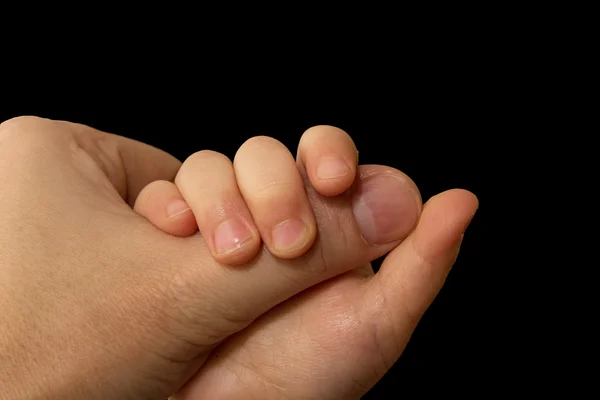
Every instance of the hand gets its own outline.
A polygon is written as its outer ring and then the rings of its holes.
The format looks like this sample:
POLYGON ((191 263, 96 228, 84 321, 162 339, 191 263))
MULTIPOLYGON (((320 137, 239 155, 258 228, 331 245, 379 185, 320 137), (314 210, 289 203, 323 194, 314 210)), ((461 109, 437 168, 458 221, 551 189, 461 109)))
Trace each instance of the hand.
MULTIPOLYGON (((458 253, 462 234, 476 207, 476 200, 472 194, 458 189, 436 196, 427 203, 416 230, 387 257, 377 276, 368 264, 306 290, 269 311, 243 331, 229 338, 217 348, 199 372, 175 398, 184 400, 257 398, 264 399, 357 399, 375 384, 399 357, 421 316, 439 290, 449 269, 458 253)), ((299 144, 298 168, 307 184, 310 199, 341 194, 340 202, 359 191, 366 177, 383 166, 360 166, 355 187, 356 150, 352 141, 343 131, 330 127, 315 127, 305 133, 299 144), (331 167, 331 160, 342 160, 343 166, 332 170, 346 173, 334 173, 332 178, 322 179, 316 167, 325 159, 331 167)), ((166 233, 183 236, 195 232, 197 214, 203 235, 209 239, 213 233, 212 226, 202 223, 211 216, 218 220, 222 215, 214 205, 226 203, 223 198, 195 208, 193 213, 179 189, 188 194, 185 181, 179 181, 179 187, 170 182, 153 182, 142 191, 134 208, 166 233), (174 199, 179 201, 180 209, 186 211, 173 218, 166 218, 165 210, 174 199)), ((239 246, 224 259, 219 252, 213 252, 213 256, 223 262, 234 261, 238 264, 248 261, 255 255, 255 243, 247 247, 239 246)), ((237 184, 241 189, 249 185, 244 179, 254 179, 251 168, 237 174, 237 184)), ((215 187, 201 186, 205 192, 214 193, 222 186, 222 180, 214 179, 215 187)), ((377 201, 386 202, 385 185, 383 181, 377 201)), ((252 215, 270 212, 274 207, 253 210, 252 215)), ((412 215, 407 215, 409 227, 413 225, 412 215)), ((398 176, 410 183, 410 179, 395 172, 398 176)), ((216 173, 212 170, 203 172, 207 175, 216 173)), ((269 248, 269 237, 267 233, 265 240, 269 248)), ((297 255, 309 249, 305 246, 297 255)), ((221 157, 210 152, 210 157, 221 157)))
MULTIPOLYGON (((303 214, 319 233, 307 253, 295 259, 284 259, 263 251, 243 268, 216 263, 201 235, 180 238, 163 233, 132 209, 139 193, 148 183, 159 180, 184 182, 201 176, 195 156, 182 166, 176 159, 147 145, 76 124, 32 118, 20 118, 0 124, 0 316, 0 385, 6 398, 119 399, 163 399, 181 388, 202 366, 213 349, 226 338, 242 330, 269 309, 312 286, 379 257, 397 246, 411 230, 386 229, 399 226, 397 210, 403 215, 418 213, 410 184, 395 178, 391 196, 398 204, 381 204, 372 212, 389 218, 374 218, 370 230, 377 242, 366 243, 352 210, 352 201, 311 195, 310 201, 295 185, 291 189, 300 196, 299 204, 311 204, 315 214, 303 214)), ((365 197, 371 189, 365 182, 390 181, 398 172, 384 168, 358 182, 365 197)), ((251 164, 264 157, 248 148, 241 153, 251 164)), ((282 197, 282 191, 272 190, 265 199, 282 197)), ((266 193, 263 186, 248 189, 249 193, 266 193)), ((199 193, 192 192, 185 199, 200 199, 199 193)), ((451 223, 464 223, 461 215, 451 223)), ((196 215, 195 201, 188 201, 196 215)), ((290 172, 288 163, 278 165, 290 172)), ((474 207, 474 197, 467 198, 474 207)))

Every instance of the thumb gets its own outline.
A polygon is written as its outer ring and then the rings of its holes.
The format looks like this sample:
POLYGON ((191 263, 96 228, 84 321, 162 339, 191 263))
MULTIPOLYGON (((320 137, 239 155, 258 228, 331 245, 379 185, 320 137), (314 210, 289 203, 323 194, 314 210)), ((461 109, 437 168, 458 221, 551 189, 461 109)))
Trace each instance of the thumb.
POLYGON ((442 193, 431 198, 425 205, 416 229, 408 238, 389 254, 383 262, 380 271, 366 284, 364 303, 365 317, 376 330, 380 348, 387 358, 386 362, 389 366, 399 357, 417 324, 441 288, 458 254, 464 233, 478 207, 478 198, 467 190, 453 189, 442 193))

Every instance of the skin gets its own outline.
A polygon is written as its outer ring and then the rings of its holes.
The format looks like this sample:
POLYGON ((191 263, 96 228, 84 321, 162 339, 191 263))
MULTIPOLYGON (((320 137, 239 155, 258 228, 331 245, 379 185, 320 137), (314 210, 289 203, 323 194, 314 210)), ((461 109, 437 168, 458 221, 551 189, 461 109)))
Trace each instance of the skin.
MULTIPOLYGON (((464 191, 454 190, 428 201, 419 227, 386 260, 381 273, 376 277, 368 264, 308 289, 263 315, 247 329, 230 338, 215 350, 202 370, 173 398, 191 400, 206 398, 233 399, 357 399, 375 384, 399 357, 420 317, 443 283, 444 271, 457 255, 461 239, 447 241, 467 228, 437 210, 441 200, 450 204, 455 211, 469 211, 472 204, 464 191), (397 268, 417 251, 423 258, 409 268, 397 268), (404 316, 394 321, 396 314, 389 307, 404 307, 404 316), (420 299, 420 304, 406 303, 404 296, 411 300, 420 299)), ((351 187, 357 170, 361 176, 369 175, 375 166, 356 166, 357 151, 350 137, 335 127, 319 126, 310 129, 303 135, 298 148, 297 165, 299 173, 309 184, 312 191, 331 197, 357 189, 351 187), (324 178, 321 163, 327 164, 325 170, 335 172, 324 178), (332 159, 341 161, 331 169, 332 159)), ((194 218, 189 207, 185 216, 166 224, 161 217, 169 203, 145 201, 133 208, 167 233, 177 234, 185 226, 193 225, 194 218)), ((168 192, 170 197, 185 202, 185 187, 153 182, 144 189, 145 194, 160 200, 160 193, 168 192)), ((245 174, 236 174, 238 187, 245 187, 243 180, 256 175, 263 175, 264 162, 244 165, 245 174)), ((242 250, 236 263, 249 261, 253 255, 242 250)), ((281 164, 281 160, 270 158, 273 163, 267 171, 281 164)), ((271 208, 267 206, 252 211, 269 213, 271 208)), ((199 212, 210 213, 215 209, 209 207, 199 212)), ((213 170, 204 174, 224 175, 213 170)), ((218 187, 223 187, 222 180, 215 179, 218 187)))
MULTIPOLYGON (((256 210, 283 193, 265 179, 260 185, 240 188, 244 198, 262 199, 265 203, 246 204, 256 227, 249 246, 256 246, 258 253, 246 264, 233 266, 215 261, 210 241, 205 241, 189 219, 192 212, 203 234, 203 224, 212 217, 198 217, 204 206, 193 183, 202 161, 195 157, 183 163, 147 145, 76 124, 27 117, 0 124, 0 219, 0 313, 8 323, 0 325, 0 386, 7 398, 118 399, 164 399, 189 383, 180 395, 197 397, 199 389, 210 398, 241 398, 235 389, 244 378, 221 383, 209 377, 234 364, 219 365, 217 354, 233 354, 224 360, 244 360, 234 355, 245 335, 263 331, 267 325, 286 333, 285 316, 301 315, 298 300, 313 293, 333 293, 315 285, 344 274, 390 251, 379 274, 359 285, 362 289, 339 304, 358 304, 356 318, 342 318, 332 323, 326 307, 315 313, 314 323, 302 324, 310 332, 319 317, 340 328, 353 326, 355 320, 370 328, 356 330, 373 334, 369 343, 382 349, 386 357, 394 358, 443 281, 458 250, 460 239, 478 204, 474 195, 464 191, 448 191, 430 200, 420 215, 414 184, 398 171, 377 165, 358 172, 351 192, 345 196, 322 195, 308 186, 304 178, 305 195, 288 211, 309 221, 308 204, 314 219, 314 235, 309 225, 306 247, 293 246, 286 253, 263 237, 263 227, 279 222, 254 216, 256 210), (163 232, 133 209, 143 188, 156 181, 175 182, 191 210, 180 209, 171 220, 180 225, 179 237, 163 232), (395 204, 375 203, 370 234, 378 244, 365 241, 353 212, 353 203, 369 192, 388 193, 382 197, 399 200, 395 204), (396 218, 402 209, 403 230, 388 222, 396 218), (255 194, 268 193, 266 200, 255 194)), ((309 371, 298 353, 284 351, 272 361, 283 363, 291 379, 309 371)), ((251 396, 280 396, 259 379, 249 384, 251 396)), ((146 197, 148 208, 156 210, 169 202, 169 188, 160 195, 146 197)), ((249 148, 241 165, 261 165, 257 149, 249 148)), ((318 388, 322 399, 333 396, 326 385, 318 388)), ((229 210, 244 215, 245 208, 220 208, 221 216, 229 210)), ((291 177, 292 190, 297 190, 298 179, 291 177)), ((282 387, 287 397, 294 398, 294 392, 282 387)), ((349 398, 360 391, 345 391, 349 398)))

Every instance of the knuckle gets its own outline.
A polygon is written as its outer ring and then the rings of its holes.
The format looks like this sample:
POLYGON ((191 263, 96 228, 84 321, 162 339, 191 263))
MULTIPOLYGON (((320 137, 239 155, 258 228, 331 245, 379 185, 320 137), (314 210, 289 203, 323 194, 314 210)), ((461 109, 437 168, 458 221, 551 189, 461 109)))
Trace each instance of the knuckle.
POLYGON ((265 144, 269 144, 273 142, 278 142, 277 140, 271 137, 263 135, 259 135, 248 139, 243 143, 241 147, 252 146, 261 146, 265 144))
POLYGON ((14 117, 5 121, 0 124, 0 131, 6 129, 10 129, 15 127, 19 127, 24 125, 28 125, 35 124, 39 121, 44 119, 38 117, 32 116, 17 116, 19 117, 14 117))
POLYGON ((215 151, 209 150, 202 150, 196 152, 191 155, 184 161, 183 165, 189 166, 192 165, 200 165, 207 164, 222 163, 231 164, 230 159, 225 155, 221 153, 215 151))
POLYGON ((22 140, 32 136, 36 137, 40 136, 40 128, 46 123, 51 121, 40 118, 29 116, 20 116, 5 121, 0 124, 0 137, 3 139, 17 137, 22 140))
POLYGON ((312 127, 305 131, 303 135, 303 139, 310 140, 312 141, 321 137, 331 136, 333 135, 337 137, 344 137, 349 136, 345 131, 337 127, 329 125, 319 125, 312 127))
POLYGON ((44 148, 50 145, 72 141, 72 131, 68 128, 64 130, 58 121, 32 116, 20 116, 5 121, 0 124, 0 143, 4 143, 4 141, 13 141, 17 144, 19 148, 32 149, 40 147, 44 148))
POLYGON ((48 160, 65 149, 65 145, 73 141, 69 139, 71 132, 67 130, 57 129, 55 121, 36 117, 25 116, 10 119, 0 124, 0 148, 1 154, 0 159, 15 168, 26 168, 32 171, 46 165, 48 160))
POLYGON ((274 225, 286 219, 295 214, 306 206, 293 183, 286 181, 277 181, 260 187, 255 190, 247 190, 243 192, 243 197, 251 211, 256 223, 262 225, 274 225))
POLYGON ((318 125, 310 128, 306 130, 302 136, 301 141, 304 144, 312 142, 315 138, 319 137, 322 133, 323 129, 327 129, 328 126, 324 125, 318 125))
POLYGON ((233 169, 231 161, 226 155, 210 150, 203 150, 194 153, 187 158, 182 165, 175 179, 175 182, 183 193, 196 196, 203 194, 214 194, 223 192, 223 190, 231 185, 229 177, 233 175, 233 169))
POLYGON ((274 181, 258 187, 253 194, 253 199, 259 202, 266 201, 270 203, 272 201, 292 201, 297 197, 295 194, 295 186, 293 182, 289 181, 274 181))
POLYGON ((287 149, 281 142, 274 138, 267 136, 256 136, 247 140, 241 145, 236 154, 236 159, 250 152, 253 152, 258 149, 263 150, 276 150, 287 149))

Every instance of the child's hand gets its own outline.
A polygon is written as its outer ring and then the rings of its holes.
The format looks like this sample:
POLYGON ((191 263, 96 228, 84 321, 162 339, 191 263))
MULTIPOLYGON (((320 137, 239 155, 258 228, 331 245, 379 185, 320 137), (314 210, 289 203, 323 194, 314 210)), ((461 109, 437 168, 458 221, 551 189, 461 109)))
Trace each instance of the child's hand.
MULTIPOLYGON (((187 162, 193 162, 195 167, 183 176, 179 175, 174 183, 163 181, 152 182, 142 190, 135 205, 135 210, 165 232, 178 236, 190 236, 199 227, 216 260, 225 264, 243 264, 255 256, 262 241, 273 255, 282 258, 295 258, 305 253, 313 243, 317 230, 312 207, 307 197, 303 177, 320 194, 326 196, 342 195, 355 181, 358 153, 352 140, 344 131, 331 127, 314 127, 305 133, 299 142, 297 162, 285 147, 273 138, 257 137, 248 140, 238 151, 233 164, 226 156, 212 151, 200 151, 189 158, 187 162), (193 202, 195 213, 184 199, 186 194, 193 202)), ((363 217, 357 218, 366 241, 385 243, 386 237, 377 237, 369 229, 370 219, 386 217, 362 211, 358 202, 354 208, 363 217)), ((408 229, 415 224, 417 215, 409 212, 401 226, 389 226, 389 230, 408 229)), ((384 197, 371 201, 386 201, 384 197)), ((413 185, 417 197, 419 190, 413 185)))

